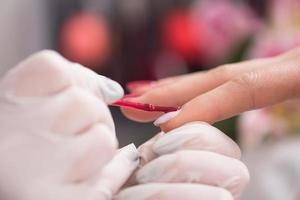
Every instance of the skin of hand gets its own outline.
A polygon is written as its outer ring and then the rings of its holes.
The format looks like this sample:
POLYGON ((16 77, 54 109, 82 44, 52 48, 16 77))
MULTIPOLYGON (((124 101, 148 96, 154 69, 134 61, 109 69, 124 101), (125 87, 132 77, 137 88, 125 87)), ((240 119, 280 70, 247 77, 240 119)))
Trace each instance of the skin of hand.
POLYGON ((55 52, 49 50, 45 50, 30 57, 8 72, 0 81, 0 195, 0 199, 15 200, 35 200, 39 199, 50 200, 110 200, 128 178, 138 165, 138 153, 133 144, 118 150, 118 144, 115 134, 114 124, 107 105, 123 96, 123 90, 117 83, 103 76, 99 75, 80 65, 68 61, 55 52))
POLYGON ((244 164, 240 161, 241 153, 239 147, 232 140, 219 130, 204 122, 193 122, 173 130, 166 134, 162 132, 157 135, 138 148, 141 156, 142 161, 140 166, 132 178, 131 186, 122 190, 116 195, 115 200, 129 200, 133 199, 142 200, 153 200, 157 199, 164 200, 197 200, 201 199, 218 200, 238 200, 249 181, 249 175, 248 170, 244 164))
MULTIPOLYGON (((208 71, 160 80, 148 87, 134 88, 141 96, 131 99, 130 101, 149 103, 166 106, 182 106, 181 112, 171 113, 164 115, 156 121, 156 125, 158 125, 166 132, 181 126, 186 123, 194 121, 204 121, 211 124, 249 110, 265 107, 291 99, 297 99, 300 95, 300 48, 297 48, 284 54, 270 58, 259 59, 224 65, 208 71)), ((161 116, 161 113, 150 113, 127 108, 122 110, 127 117, 134 120, 143 122, 153 120, 161 116)))

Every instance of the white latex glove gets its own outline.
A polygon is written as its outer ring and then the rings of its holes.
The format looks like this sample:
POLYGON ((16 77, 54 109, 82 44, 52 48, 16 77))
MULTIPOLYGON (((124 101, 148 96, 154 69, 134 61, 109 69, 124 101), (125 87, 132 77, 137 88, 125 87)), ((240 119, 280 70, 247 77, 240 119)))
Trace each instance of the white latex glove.
POLYGON ((251 151, 246 152, 245 157, 245 161, 249 169, 250 173, 252 173, 251 181, 243 197, 244 200, 300 200, 300 159, 299 155, 300 149, 300 140, 299 133, 296 132, 294 136, 284 138, 280 138, 280 140, 274 140, 257 147, 251 151))
POLYGON ((133 144, 118 151, 113 121, 106 104, 114 101, 123 96, 123 90, 117 83, 105 77, 98 75, 90 70, 79 65, 68 61, 55 52, 46 50, 30 57, 8 72, 0 82, 0 199, 14 200, 98 200, 111 199, 112 195, 119 189, 138 164, 138 154, 133 144))
POLYGON ((173 130, 165 134, 161 133, 142 145, 139 149, 142 159, 142 166, 136 173, 134 178, 139 185, 133 186, 125 189, 116 196, 116 200, 128 200, 132 199, 139 200, 153 200, 155 199, 164 200, 226 200, 239 199, 241 194, 249 180, 249 174, 245 165, 239 160, 241 155, 239 147, 227 136, 217 129, 203 122, 194 122, 173 130))

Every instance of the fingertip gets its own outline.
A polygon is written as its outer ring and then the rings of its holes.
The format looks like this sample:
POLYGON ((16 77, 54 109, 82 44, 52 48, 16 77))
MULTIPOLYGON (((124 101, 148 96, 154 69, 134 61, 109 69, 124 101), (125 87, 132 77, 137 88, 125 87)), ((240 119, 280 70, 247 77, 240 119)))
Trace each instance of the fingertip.
POLYGON ((154 120, 161 115, 158 113, 154 113, 135 109, 131 108, 121 108, 121 112, 129 119, 138 122, 144 122, 144 123, 153 121, 154 120))
POLYGON ((100 85, 100 89, 101 91, 105 102, 108 104, 112 103, 120 99, 124 96, 124 91, 120 84, 113 80, 101 75, 99 75, 101 83, 100 85))
POLYGON ((173 130, 173 129, 177 129, 176 128, 180 127, 180 124, 175 123, 171 122, 166 122, 168 123, 162 124, 159 126, 161 130, 165 133, 167 133, 173 130))
POLYGON ((173 123, 174 119, 173 121, 167 122, 163 124, 162 124, 159 126, 162 132, 163 131, 165 133, 167 133, 173 130, 174 129, 178 128, 179 127, 181 126, 175 123, 173 123))
POLYGON ((135 143, 132 143, 124 147, 119 150, 120 155, 121 155, 126 159, 130 161, 139 162, 139 153, 135 145, 133 144, 135 143))
MULTIPOLYGON (((133 98, 132 97, 126 98, 126 101, 134 102, 139 103, 144 103, 164 107, 162 106, 171 107, 178 107, 178 105, 173 103, 172 101, 171 103, 169 98, 162 98, 161 92, 157 90, 153 91, 151 91, 133 98)), ((145 111, 136 109, 128 108, 121 108, 122 113, 128 118, 135 121, 142 122, 149 122, 157 119, 164 115, 164 113, 162 112, 145 111)), ((155 126, 159 126, 160 123, 164 123, 158 121, 157 125, 155 121, 155 126)), ((168 112, 167 114, 171 113, 173 112, 168 112)))
POLYGON ((161 129, 165 132, 167 132, 183 125, 190 122, 199 121, 205 122, 209 124, 212 124, 219 120, 220 120, 219 111, 216 105, 210 97, 208 96, 203 95, 196 98, 187 103, 183 106, 182 107, 180 113, 176 116, 168 121, 160 125, 161 129))
POLYGON ((156 126, 158 126, 160 127, 162 131, 166 133, 183 125, 189 122, 196 121, 198 120, 194 119, 193 121, 193 119, 189 121, 187 117, 186 119, 186 109, 183 108, 177 111, 168 113, 162 116, 155 121, 156 126))
MULTIPOLYGON (((158 117, 163 114, 159 112, 151 112, 140 110, 135 109, 131 108, 130 108, 125 107, 121 108, 121 111, 128 119, 139 122, 150 122, 158 118, 158 117)), ((144 96, 138 96, 140 97, 132 98, 126 98, 126 101, 142 103, 147 102, 144 96)))

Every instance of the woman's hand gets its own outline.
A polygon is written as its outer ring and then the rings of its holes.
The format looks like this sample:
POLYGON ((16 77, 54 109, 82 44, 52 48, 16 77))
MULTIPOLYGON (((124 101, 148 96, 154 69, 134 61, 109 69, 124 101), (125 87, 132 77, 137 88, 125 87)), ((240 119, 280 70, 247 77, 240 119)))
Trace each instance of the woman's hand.
POLYGON ((0 82, 0 193, 1 199, 18 200, 35 200, 39 199, 50 200, 109 200, 118 190, 131 174, 138 164, 138 153, 134 146, 130 145, 118 151, 118 144, 115 134, 114 124, 107 105, 122 97, 124 91, 117 83, 105 77, 99 75, 79 65, 68 61, 53 51, 43 51, 30 57, 8 72, 0 82))
MULTIPOLYGON (((299 98, 300 94, 300 47, 289 52, 279 56, 271 58, 260 59, 237 63, 224 65, 209 71, 191 74, 180 77, 169 78, 159 81, 148 86, 137 87, 132 91, 142 95, 130 101, 134 101, 169 106, 182 106, 181 112, 170 113, 156 121, 156 124, 160 126, 165 132, 181 126, 186 123, 194 121, 204 121, 210 124, 233 116, 245 111, 272 105, 290 99, 299 98)), ((150 121, 155 119, 161 115, 158 113, 150 113, 126 108, 122 110, 128 118, 139 121, 150 121)))
POLYGON ((239 199, 249 180, 249 174, 245 165, 239 160, 241 155, 239 147, 227 136, 217 129, 204 122, 193 122, 171 131, 166 134, 160 133, 140 147, 139 148, 141 156, 141 166, 136 172, 133 178, 133 183, 138 184, 124 189, 114 198, 117 200, 129 200, 133 199, 142 200, 152 200, 156 199, 165 200, 196 200, 200 199, 215 200, 235 200, 239 199))

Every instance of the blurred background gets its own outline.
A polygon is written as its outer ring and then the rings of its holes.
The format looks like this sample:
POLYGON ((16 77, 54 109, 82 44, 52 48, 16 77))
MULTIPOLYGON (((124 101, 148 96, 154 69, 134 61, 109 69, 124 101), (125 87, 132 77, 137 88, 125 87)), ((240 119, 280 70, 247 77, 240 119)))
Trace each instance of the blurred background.
MULTIPOLYGON (((174 76, 209 69, 225 63, 235 62, 253 58, 274 56, 300 45, 300 0, 150 0, 24 0, 0 0, 0 75, 29 55, 39 50, 47 48, 56 50, 72 61, 80 63, 96 72, 107 76, 121 83, 125 89, 128 82, 139 80, 155 80, 170 76, 174 76)), ((250 169, 252 181, 244 199, 300 199, 300 161, 296 154, 300 151, 300 142, 296 133, 300 133, 300 109, 299 102, 290 102, 269 108, 248 112, 238 118, 234 118, 215 124, 241 145, 244 152, 244 159, 250 169)), ((137 146, 160 131, 150 123, 139 124, 124 118, 118 108, 111 108, 116 124, 117 132, 121 147, 133 141, 137 146)))

